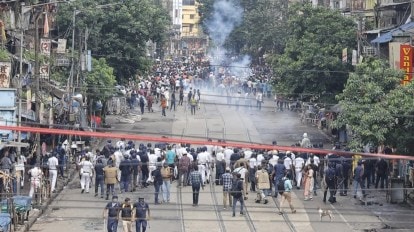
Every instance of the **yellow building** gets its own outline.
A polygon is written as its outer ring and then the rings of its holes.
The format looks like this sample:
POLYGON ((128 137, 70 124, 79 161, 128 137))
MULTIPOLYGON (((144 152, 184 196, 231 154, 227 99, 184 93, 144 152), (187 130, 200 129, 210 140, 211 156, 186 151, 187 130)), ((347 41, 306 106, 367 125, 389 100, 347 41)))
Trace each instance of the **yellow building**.
POLYGON ((200 17, 198 13, 198 7, 199 3, 194 0, 183 0, 182 13, 182 31, 181 33, 182 37, 192 37, 199 36, 199 25, 200 17))
POLYGON ((207 42, 206 38, 203 34, 202 29, 200 25, 200 17, 198 12, 198 8, 200 4, 194 0, 182 0, 182 19, 181 42, 182 40, 181 46, 183 55, 193 55, 203 53, 205 52, 207 42))

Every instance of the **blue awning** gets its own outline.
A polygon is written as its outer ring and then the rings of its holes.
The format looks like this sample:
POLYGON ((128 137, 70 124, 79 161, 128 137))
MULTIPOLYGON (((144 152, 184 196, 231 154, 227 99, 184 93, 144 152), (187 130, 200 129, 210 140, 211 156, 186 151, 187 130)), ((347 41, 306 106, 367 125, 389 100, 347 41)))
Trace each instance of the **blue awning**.
POLYGON ((394 34, 395 33, 402 32, 402 33, 414 28, 414 22, 410 22, 408 23, 403 25, 397 28, 395 28, 384 34, 371 41, 371 43, 386 43, 391 41, 394 34))

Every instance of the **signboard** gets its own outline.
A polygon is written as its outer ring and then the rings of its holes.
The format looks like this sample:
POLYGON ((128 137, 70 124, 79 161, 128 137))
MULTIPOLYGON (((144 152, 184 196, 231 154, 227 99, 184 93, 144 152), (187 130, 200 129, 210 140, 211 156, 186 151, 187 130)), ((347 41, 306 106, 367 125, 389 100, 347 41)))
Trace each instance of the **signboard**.
MULTIPOLYGON (((16 91, 17 90, 8 88, 9 89, 0 89, 0 99, 2 99, 0 107, 1 107, 0 114, 0 125, 15 126, 16 126, 16 112, 15 108, 16 96, 16 91)), ((3 141, 11 141, 14 139, 14 135, 13 131, 9 130, 0 130, 0 140, 3 141)))
POLYGON ((342 51, 342 61, 343 63, 347 63, 348 58, 347 57, 347 48, 344 48, 342 51))
POLYGON ((9 62, 0 62, 0 88, 9 88, 10 86, 10 79, 11 63, 9 62))
POLYGON ((48 56, 50 56, 51 45, 51 41, 50 39, 46 39, 42 38, 40 42, 41 44, 40 48, 41 50, 41 54, 48 56))
POLYGON ((40 74, 40 78, 44 79, 48 79, 49 77, 49 65, 41 65, 40 68, 39 72, 40 74))
POLYGON ((410 82, 412 78, 413 64, 413 47, 412 49, 411 45, 403 44, 401 45, 400 46, 400 67, 403 71, 404 73, 404 77, 402 81, 401 80, 401 84, 405 85, 409 83, 410 82))
POLYGON ((61 54, 66 52, 66 50, 67 40, 65 39, 58 39, 58 46, 56 52, 57 53, 61 54))

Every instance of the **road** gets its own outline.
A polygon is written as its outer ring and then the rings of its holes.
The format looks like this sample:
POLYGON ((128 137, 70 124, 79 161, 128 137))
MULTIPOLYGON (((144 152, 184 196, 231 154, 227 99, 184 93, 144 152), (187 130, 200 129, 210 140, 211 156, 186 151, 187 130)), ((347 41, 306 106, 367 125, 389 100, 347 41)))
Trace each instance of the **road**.
MULTIPOLYGON (((294 189, 293 195, 293 203, 297 211, 296 215, 288 213, 283 216, 277 214, 278 199, 273 198, 267 205, 254 203, 255 193, 250 193, 249 198, 246 202, 246 215, 233 217, 230 209, 223 210, 221 186, 207 185, 200 195, 200 206, 192 207, 191 188, 177 188, 174 181, 171 189, 172 195, 170 204, 153 205, 153 186, 134 193, 119 194, 119 200, 129 197, 134 200, 142 196, 149 202, 152 215, 149 231, 205 232, 216 231, 227 232, 238 231, 257 231, 261 232, 274 231, 296 231, 300 232, 323 231, 380 231, 387 226, 395 228, 412 228, 414 221, 407 218, 414 218, 412 209, 390 205, 383 202, 372 206, 363 206, 351 196, 345 197, 337 197, 338 204, 332 205, 322 203, 320 190, 313 201, 303 201, 303 191, 294 189), (321 223, 317 210, 318 206, 332 210, 335 216, 331 223, 326 217, 321 223), (402 221, 403 215, 407 219, 402 221)), ((157 105, 154 113, 144 113, 142 121, 131 124, 118 124, 115 116, 108 117, 108 121, 117 129, 132 133, 151 134, 155 133, 167 136, 197 137, 270 144, 273 140, 277 140, 279 145, 292 145, 301 139, 304 132, 308 133, 312 143, 324 143, 324 148, 329 148, 330 144, 326 136, 314 127, 302 124, 294 112, 273 112, 272 103, 269 99, 260 112, 256 109, 248 110, 244 108, 237 110, 235 106, 226 106, 224 98, 210 95, 202 95, 202 102, 196 115, 191 115, 189 109, 180 105, 175 112, 167 110, 167 117, 162 117, 157 105)), ((76 177, 58 196, 48 209, 31 228, 30 231, 54 232, 57 230, 61 232, 103 230, 102 211, 106 201, 95 197, 91 194, 80 194, 79 181, 76 177)), ((385 195, 378 191, 378 196, 385 195)))

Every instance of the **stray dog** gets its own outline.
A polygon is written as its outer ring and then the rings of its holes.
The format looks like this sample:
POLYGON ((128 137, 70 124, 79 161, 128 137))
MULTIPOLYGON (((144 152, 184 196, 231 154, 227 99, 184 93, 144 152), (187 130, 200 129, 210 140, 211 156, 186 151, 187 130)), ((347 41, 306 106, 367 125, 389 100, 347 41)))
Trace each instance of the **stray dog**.
POLYGON ((324 216, 328 216, 330 219, 331 222, 332 220, 334 217, 334 216, 331 210, 325 209, 321 209, 323 208, 318 207, 318 211, 320 216, 320 221, 322 221, 322 219, 324 216))

